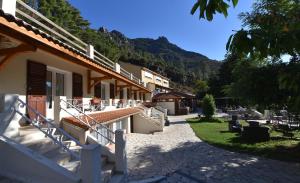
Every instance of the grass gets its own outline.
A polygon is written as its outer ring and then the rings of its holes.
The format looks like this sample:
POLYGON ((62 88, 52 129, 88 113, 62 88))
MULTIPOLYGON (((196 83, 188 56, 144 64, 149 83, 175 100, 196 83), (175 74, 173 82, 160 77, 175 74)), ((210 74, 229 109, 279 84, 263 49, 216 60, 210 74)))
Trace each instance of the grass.
MULTIPOLYGON (((273 159, 294 162, 300 162, 300 131, 294 131, 294 138, 284 137, 283 133, 273 130, 271 133, 271 140, 266 142, 252 143, 246 142, 241 139, 238 133, 228 132, 228 123, 221 119, 206 120, 204 119, 194 118, 187 120, 194 131, 199 138, 204 141, 212 145, 223 148, 228 150, 233 151, 255 155, 273 159)), ((244 120, 240 123, 244 126, 248 125, 244 120)))

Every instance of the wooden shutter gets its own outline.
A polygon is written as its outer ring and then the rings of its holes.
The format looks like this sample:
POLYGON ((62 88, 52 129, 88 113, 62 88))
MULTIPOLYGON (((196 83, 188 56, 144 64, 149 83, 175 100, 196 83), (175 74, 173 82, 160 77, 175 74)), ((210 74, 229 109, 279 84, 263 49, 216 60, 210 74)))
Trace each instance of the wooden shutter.
POLYGON ((82 98, 83 96, 83 80, 82 75, 75 73, 73 73, 73 84, 72 88, 73 94, 73 98, 82 98))
POLYGON ((114 84, 110 84, 110 97, 111 99, 115 99, 115 88, 114 84))
POLYGON ((27 95, 46 95, 46 83, 47 73, 47 69, 46 65, 30 61, 28 61, 27 66, 27 95))
POLYGON ((37 111, 44 116, 46 116, 46 95, 47 91, 46 87, 47 73, 47 67, 46 65, 30 61, 28 61, 27 64, 27 104, 32 107, 31 108, 27 108, 27 112, 29 116, 30 119, 36 119, 37 115, 35 113, 32 109, 36 110, 37 111))
POLYGON ((94 90, 94 96, 97 98, 101 98, 101 90, 102 86, 101 88, 101 83, 97 83, 99 84, 95 85, 94 90))

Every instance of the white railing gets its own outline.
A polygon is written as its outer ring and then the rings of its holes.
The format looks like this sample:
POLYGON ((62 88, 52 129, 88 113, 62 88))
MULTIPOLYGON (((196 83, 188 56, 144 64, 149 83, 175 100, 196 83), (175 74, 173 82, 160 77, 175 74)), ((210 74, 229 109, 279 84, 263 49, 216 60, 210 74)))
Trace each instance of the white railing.
POLYGON ((54 143, 58 145, 64 150, 67 152, 77 160, 80 160, 80 155, 78 154, 74 151, 69 148, 63 141, 66 138, 71 140, 75 142, 78 146, 82 147, 85 145, 83 145, 77 140, 55 124, 54 120, 50 120, 48 119, 39 112, 33 108, 29 105, 28 105, 20 99, 19 98, 16 100, 17 104, 13 106, 12 110, 14 111, 21 116, 28 122, 33 126, 40 130, 43 133, 49 138, 54 141, 54 143), (25 108, 25 106, 29 114, 30 113, 35 116, 33 120, 27 115, 23 113, 18 109, 21 108, 25 108), (54 128, 56 133, 54 136, 54 128))
POLYGON ((43 15, 32 8, 25 3, 21 0, 17 0, 17 3, 16 14, 19 18, 28 20, 29 21, 28 23, 32 24, 36 27, 48 34, 56 38, 69 46, 70 46, 76 49, 81 52, 81 53, 86 54, 86 49, 88 45, 82 41, 78 38, 74 36, 70 33, 47 18, 43 15))
MULTIPOLYGON (((54 38, 66 45, 76 50, 82 54, 89 56, 87 53, 89 49, 87 49, 89 45, 67 31, 34 9, 29 6, 21 0, 17 0, 16 12, 16 16, 21 19, 40 30, 42 32, 49 35, 54 38)), ((94 49, 94 56, 93 61, 101 66, 109 69, 115 71, 115 62, 111 61, 111 60, 100 53, 94 49)), ((121 74, 127 78, 130 79, 131 74, 127 71, 121 67, 121 74)), ((138 84, 140 84, 138 79, 136 77, 131 80, 138 84)))
POLYGON ((131 73, 130 73, 123 68, 121 66, 120 71, 121 75, 122 75, 128 78, 129 79, 131 79, 131 73))
MULTIPOLYGON (((94 136, 98 139, 100 139, 99 137, 101 137, 100 143, 101 142, 103 141, 102 138, 104 138, 109 142, 114 144, 115 143, 114 140, 115 133, 110 129, 104 125, 103 125, 90 116, 85 113, 80 109, 68 102, 62 99, 60 101, 70 108, 75 109, 77 112, 77 114, 74 114, 71 112, 66 108, 62 107, 62 105, 60 105, 60 109, 64 111, 79 121, 79 122, 88 127, 92 130, 92 134, 96 134, 94 136), (106 134, 102 134, 102 133, 104 130, 106 134)), ((107 144, 102 144, 105 145, 107 144)))
POLYGON ((139 84, 140 84, 139 81, 140 81, 137 77, 133 76, 132 79, 133 81, 139 84))

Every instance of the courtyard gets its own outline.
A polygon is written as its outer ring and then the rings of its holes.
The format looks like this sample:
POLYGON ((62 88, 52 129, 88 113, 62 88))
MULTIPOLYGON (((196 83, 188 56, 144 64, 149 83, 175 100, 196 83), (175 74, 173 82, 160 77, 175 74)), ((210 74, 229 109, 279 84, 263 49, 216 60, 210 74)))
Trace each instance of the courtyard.
POLYGON ((127 139, 128 175, 129 181, 141 180, 157 176, 166 176, 159 182, 179 182, 220 183, 261 182, 292 182, 299 182, 300 178, 300 164, 284 162, 240 153, 232 152, 212 146, 200 140, 195 134, 189 124, 185 122, 185 119, 195 117, 194 115, 185 116, 169 117, 171 126, 165 127, 164 132, 160 132, 148 135, 142 134, 128 134, 127 139))

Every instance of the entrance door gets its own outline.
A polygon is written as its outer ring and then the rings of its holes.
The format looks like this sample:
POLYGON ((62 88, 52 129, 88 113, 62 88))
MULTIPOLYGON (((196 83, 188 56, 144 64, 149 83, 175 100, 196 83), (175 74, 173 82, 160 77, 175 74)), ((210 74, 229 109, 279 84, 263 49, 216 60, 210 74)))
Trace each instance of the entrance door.
POLYGON ((95 97, 100 99, 101 97, 102 87, 101 83, 98 83, 98 84, 94 86, 94 95, 95 97))
POLYGON ((30 119, 36 119, 37 117, 33 110, 35 110, 40 113, 44 116, 46 115, 46 83, 47 69, 46 65, 30 61, 28 61, 27 66, 27 104, 33 109, 27 108, 27 112, 29 116, 30 119))

